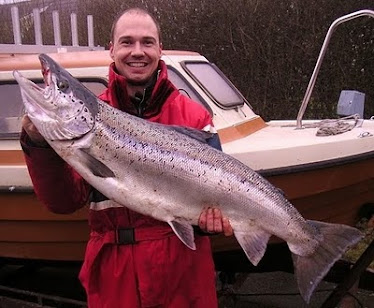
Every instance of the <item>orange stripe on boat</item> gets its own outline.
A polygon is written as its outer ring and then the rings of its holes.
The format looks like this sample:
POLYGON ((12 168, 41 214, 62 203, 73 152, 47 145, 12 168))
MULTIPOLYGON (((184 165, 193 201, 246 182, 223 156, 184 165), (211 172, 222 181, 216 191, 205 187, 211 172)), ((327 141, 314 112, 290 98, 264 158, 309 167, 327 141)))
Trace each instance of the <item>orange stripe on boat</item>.
POLYGON ((222 144, 234 141, 245 137, 267 126, 263 119, 260 117, 253 119, 238 125, 218 130, 218 133, 222 144))
POLYGON ((24 155, 22 151, 20 150, 0 150, 0 165, 23 165, 25 164, 24 155))

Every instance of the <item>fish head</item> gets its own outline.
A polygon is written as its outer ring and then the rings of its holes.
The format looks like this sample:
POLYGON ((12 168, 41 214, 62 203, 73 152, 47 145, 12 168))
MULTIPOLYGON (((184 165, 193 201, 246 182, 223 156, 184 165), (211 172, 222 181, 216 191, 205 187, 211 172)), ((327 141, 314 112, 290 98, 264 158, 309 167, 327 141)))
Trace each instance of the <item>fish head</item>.
POLYGON ((45 87, 40 87, 32 81, 26 78, 19 71, 14 71, 13 74, 20 87, 23 101, 27 115, 46 140, 69 140, 79 138, 91 131, 95 124, 95 118, 98 112, 98 102, 96 96, 86 88, 77 80, 51 58, 44 54, 39 55, 45 87))

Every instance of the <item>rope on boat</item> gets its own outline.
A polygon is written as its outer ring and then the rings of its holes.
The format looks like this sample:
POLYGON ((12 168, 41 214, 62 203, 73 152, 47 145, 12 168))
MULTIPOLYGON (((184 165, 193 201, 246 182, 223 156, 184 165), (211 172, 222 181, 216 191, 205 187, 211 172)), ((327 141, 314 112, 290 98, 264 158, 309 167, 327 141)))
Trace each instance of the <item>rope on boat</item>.
POLYGON ((358 124, 360 116, 358 114, 354 114, 354 115, 347 116, 339 119, 329 119, 323 120, 317 123, 309 124, 307 124, 303 125, 307 128, 317 127, 319 128, 317 132, 316 133, 317 136, 329 136, 344 133, 353 129, 358 124))

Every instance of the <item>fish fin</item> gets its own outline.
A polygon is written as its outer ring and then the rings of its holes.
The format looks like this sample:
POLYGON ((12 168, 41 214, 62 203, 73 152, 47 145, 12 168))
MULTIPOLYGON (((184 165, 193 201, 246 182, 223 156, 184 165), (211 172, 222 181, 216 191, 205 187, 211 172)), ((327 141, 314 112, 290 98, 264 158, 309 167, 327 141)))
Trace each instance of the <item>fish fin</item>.
POLYGON ((89 153, 88 154, 88 149, 79 149, 77 153, 85 166, 86 165, 89 170, 96 176, 104 178, 112 177, 116 177, 113 171, 104 164, 98 160, 89 153))
MULTIPOLYGON (((301 295, 308 304, 311 296, 317 286, 336 261, 340 259, 344 252, 351 246, 355 244, 361 239, 363 235, 358 229, 344 225, 335 224, 313 221, 309 221, 307 222, 318 229, 322 235, 322 238, 319 245, 313 254, 308 256, 300 256, 292 253, 292 257, 297 281, 301 295)), ((289 245, 291 250, 292 245, 289 245)))
MULTIPOLYGON (((235 236, 238 242, 244 251, 246 255, 252 264, 256 266, 260 261, 264 255, 266 250, 268 241, 271 235, 271 234, 267 232, 262 229, 253 226, 249 229, 242 231, 234 231, 235 236)), ((233 229, 235 230, 235 226, 233 224, 233 229)))
POLYGON ((196 246, 194 240, 194 231, 192 225, 187 223, 184 223, 176 221, 170 221, 168 222, 174 232, 181 241, 188 247, 193 250, 196 250, 196 246))
POLYGON ((209 132, 188 127, 174 125, 170 125, 169 128, 174 130, 178 132, 188 136, 203 143, 208 143, 208 140, 213 137, 214 133, 209 132))

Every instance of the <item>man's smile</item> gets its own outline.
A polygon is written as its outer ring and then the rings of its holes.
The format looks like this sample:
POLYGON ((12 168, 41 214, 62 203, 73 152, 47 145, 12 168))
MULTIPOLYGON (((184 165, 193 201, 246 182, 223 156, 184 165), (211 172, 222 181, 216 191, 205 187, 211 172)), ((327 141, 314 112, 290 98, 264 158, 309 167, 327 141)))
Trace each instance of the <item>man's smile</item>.
POLYGON ((148 64, 147 63, 141 62, 129 62, 131 63, 126 63, 131 67, 144 67, 148 64))

